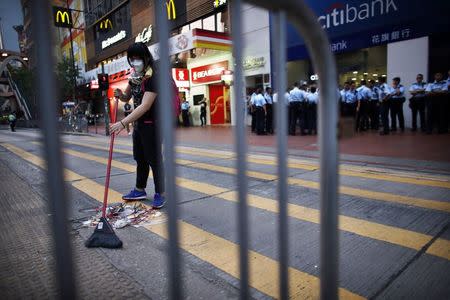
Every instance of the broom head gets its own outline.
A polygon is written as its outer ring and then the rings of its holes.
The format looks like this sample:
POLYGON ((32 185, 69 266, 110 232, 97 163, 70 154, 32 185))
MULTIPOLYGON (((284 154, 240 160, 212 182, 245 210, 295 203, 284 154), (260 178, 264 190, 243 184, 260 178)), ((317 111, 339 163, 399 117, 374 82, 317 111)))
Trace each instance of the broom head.
POLYGON ((99 222, 90 238, 85 242, 85 246, 89 248, 97 247, 108 248, 122 248, 122 242, 116 235, 112 227, 109 223, 105 217, 101 217, 99 222))

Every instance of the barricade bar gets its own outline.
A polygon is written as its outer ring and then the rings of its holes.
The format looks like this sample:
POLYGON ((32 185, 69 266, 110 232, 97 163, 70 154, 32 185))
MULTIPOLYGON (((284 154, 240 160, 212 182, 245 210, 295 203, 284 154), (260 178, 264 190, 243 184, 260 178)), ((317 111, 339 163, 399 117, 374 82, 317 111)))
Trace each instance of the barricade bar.
POLYGON ((250 3, 263 7, 272 11, 281 10, 285 11, 288 18, 304 39, 315 69, 319 77, 320 98, 318 107, 319 113, 319 140, 320 162, 320 184, 321 222, 320 243, 321 247, 320 278, 320 299, 338 299, 338 198, 337 194, 338 186, 338 157, 337 134, 338 111, 337 76, 335 61, 330 49, 330 45, 325 32, 317 22, 317 18, 304 0, 246 0, 250 3))
POLYGON ((58 97, 56 91, 56 77, 54 72, 53 47, 49 20, 51 19, 49 1, 31 1, 33 39, 35 43, 35 53, 36 69, 38 73, 36 77, 36 83, 37 96, 39 104, 41 121, 41 129, 44 141, 44 149, 47 169, 46 173, 49 211, 50 211, 52 220, 53 241, 54 243, 53 247, 56 264, 55 277, 57 281, 58 295, 59 299, 76 299, 76 288, 74 283, 72 253, 70 237, 68 229, 67 208, 66 204, 68 199, 65 189, 63 169, 63 162, 61 152, 61 144, 58 133, 57 114, 57 109, 56 105, 58 97))
POLYGON ((250 299, 249 288, 248 245, 249 234, 248 233, 248 217, 247 194, 248 190, 247 177, 247 162, 246 158, 247 152, 245 117, 245 109, 243 77, 242 56, 242 19, 241 12, 242 0, 233 0, 231 3, 232 25, 233 50, 234 62, 234 95, 236 112, 235 139, 237 163, 238 209, 238 231, 239 249, 240 285, 240 299, 250 299))
POLYGON ((174 122, 172 102, 173 92, 171 88, 171 68, 168 54, 169 50, 168 42, 169 36, 169 25, 167 20, 166 1, 157 0, 155 8, 156 12, 157 30, 159 41, 159 52, 160 56, 159 63, 159 67, 157 71, 158 79, 158 99, 157 103, 159 115, 160 135, 163 139, 164 151, 165 187, 168 212, 168 233, 169 237, 168 246, 168 271, 169 277, 168 288, 169 298, 174 300, 183 299, 181 279, 181 272, 180 255, 178 245, 179 235, 177 222, 178 218, 177 203, 177 192, 175 180, 176 172, 175 166, 174 139, 174 122))
POLYGON ((287 85, 286 72, 286 16, 285 12, 277 12, 273 13, 272 42, 272 47, 275 58, 274 64, 275 72, 275 82, 277 95, 276 112, 276 119, 277 149, 278 147, 277 158, 278 180, 277 187, 279 206, 279 226, 278 230, 279 246, 278 244, 279 252, 279 295, 282 300, 289 298, 288 273, 288 223, 287 204, 288 200, 287 177, 287 125, 286 121, 287 111, 287 105, 285 95, 287 85))

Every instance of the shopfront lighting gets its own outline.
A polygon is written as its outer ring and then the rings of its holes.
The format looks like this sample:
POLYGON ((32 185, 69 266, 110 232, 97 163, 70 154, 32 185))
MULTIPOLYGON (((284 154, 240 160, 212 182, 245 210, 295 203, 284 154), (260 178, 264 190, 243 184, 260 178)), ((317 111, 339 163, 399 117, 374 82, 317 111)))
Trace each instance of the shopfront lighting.
POLYGON ((356 81, 358 79, 356 78, 352 78, 352 81, 356 81))
POLYGON ((368 73, 366 72, 364 73, 362 74, 364 75, 368 75, 368 73))
POLYGON ((377 77, 379 75, 377 74, 371 74, 375 77, 377 77))
POLYGON ((386 77, 385 73, 384 75, 383 73, 382 77, 386 77))
POLYGON ((358 71, 353 71, 353 74, 358 74, 358 71))
POLYGON ((3 54, 2 52, 2 57, 7 57, 8 55, 8 54, 4 52, 3 54))
POLYGON ((24 61, 28 61, 28 57, 24 57, 23 59, 24 61))

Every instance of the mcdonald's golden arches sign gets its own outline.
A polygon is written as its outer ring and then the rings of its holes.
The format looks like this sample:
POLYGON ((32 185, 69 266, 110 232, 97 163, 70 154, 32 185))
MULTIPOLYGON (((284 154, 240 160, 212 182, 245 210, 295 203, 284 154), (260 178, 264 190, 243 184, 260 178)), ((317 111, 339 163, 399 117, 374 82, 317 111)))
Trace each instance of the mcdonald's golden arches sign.
POLYGON ((99 31, 108 31, 112 29, 113 27, 113 25, 110 19, 108 18, 105 19, 99 22, 99 31))
POLYGON ((168 20, 175 20, 177 16, 176 15, 176 10, 175 1, 173 0, 169 0, 171 1, 166 1, 166 5, 167 13, 168 20))
POLYGON ((70 9, 59 7, 55 7, 54 5, 53 10, 53 15, 54 25, 57 27, 73 28, 72 17, 70 9))

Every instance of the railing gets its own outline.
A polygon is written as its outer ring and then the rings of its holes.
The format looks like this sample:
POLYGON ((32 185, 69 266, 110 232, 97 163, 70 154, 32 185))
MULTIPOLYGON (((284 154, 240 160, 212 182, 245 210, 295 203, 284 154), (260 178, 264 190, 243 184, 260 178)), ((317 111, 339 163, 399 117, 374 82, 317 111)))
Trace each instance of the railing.
POLYGON ((24 113, 25 119, 27 120, 31 120, 32 118, 26 99, 24 98, 17 85, 13 79, 10 73, 7 69, 5 69, 5 73, 7 74, 9 84, 11 87, 15 95, 18 102, 20 108, 24 113))
MULTIPOLYGON (((321 93, 319 104, 319 121, 321 230, 320 237, 321 247, 320 258, 320 295, 322 299, 338 299, 338 249, 337 210, 338 164, 337 131, 338 106, 337 95, 336 68, 326 35, 309 7, 301 0, 248 0, 248 2, 271 10, 274 16, 273 37, 273 44, 276 55, 274 65, 276 86, 280 99, 286 89, 286 61, 285 52, 286 46, 285 19, 289 19, 305 39, 316 72, 319 76, 319 85, 321 93)), ((49 37, 49 9, 38 1, 33 1, 33 18, 37 50, 39 97, 41 108, 48 113, 43 114, 42 125, 47 163, 49 200, 53 222, 53 231, 55 243, 56 273, 59 285, 59 294, 62 299, 74 299, 76 290, 74 285, 71 249, 67 232, 66 194, 64 189, 60 143, 56 128, 56 106, 55 80, 52 68, 54 64, 49 37)), ((245 105, 243 94, 241 0, 231 1, 235 85, 236 113, 235 140, 237 160, 238 204, 238 216, 240 253, 240 299, 249 299, 248 241, 247 174, 245 127, 244 121, 245 105)), ((168 247, 169 295, 171 299, 183 299, 181 279, 181 264, 178 243, 178 227, 177 192, 175 182, 173 115, 170 101, 160 101, 159 112, 162 116, 161 132, 164 140, 167 193, 169 238, 168 247)), ((279 236, 280 261, 279 294, 281 299, 287 299, 289 295, 288 286, 288 276, 287 185, 287 168, 286 163, 287 141, 284 118, 286 107, 279 105, 277 123, 278 160, 279 236)), ((170 65, 168 57, 161 56, 159 80, 160 99, 171 99, 171 91, 165 83, 170 79, 170 65)), ((169 29, 163 0, 157 0, 155 5, 157 20, 157 33, 161 41, 167 41, 169 37, 169 29)), ((160 53, 168 53, 168 43, 160 43, 160 53)))

